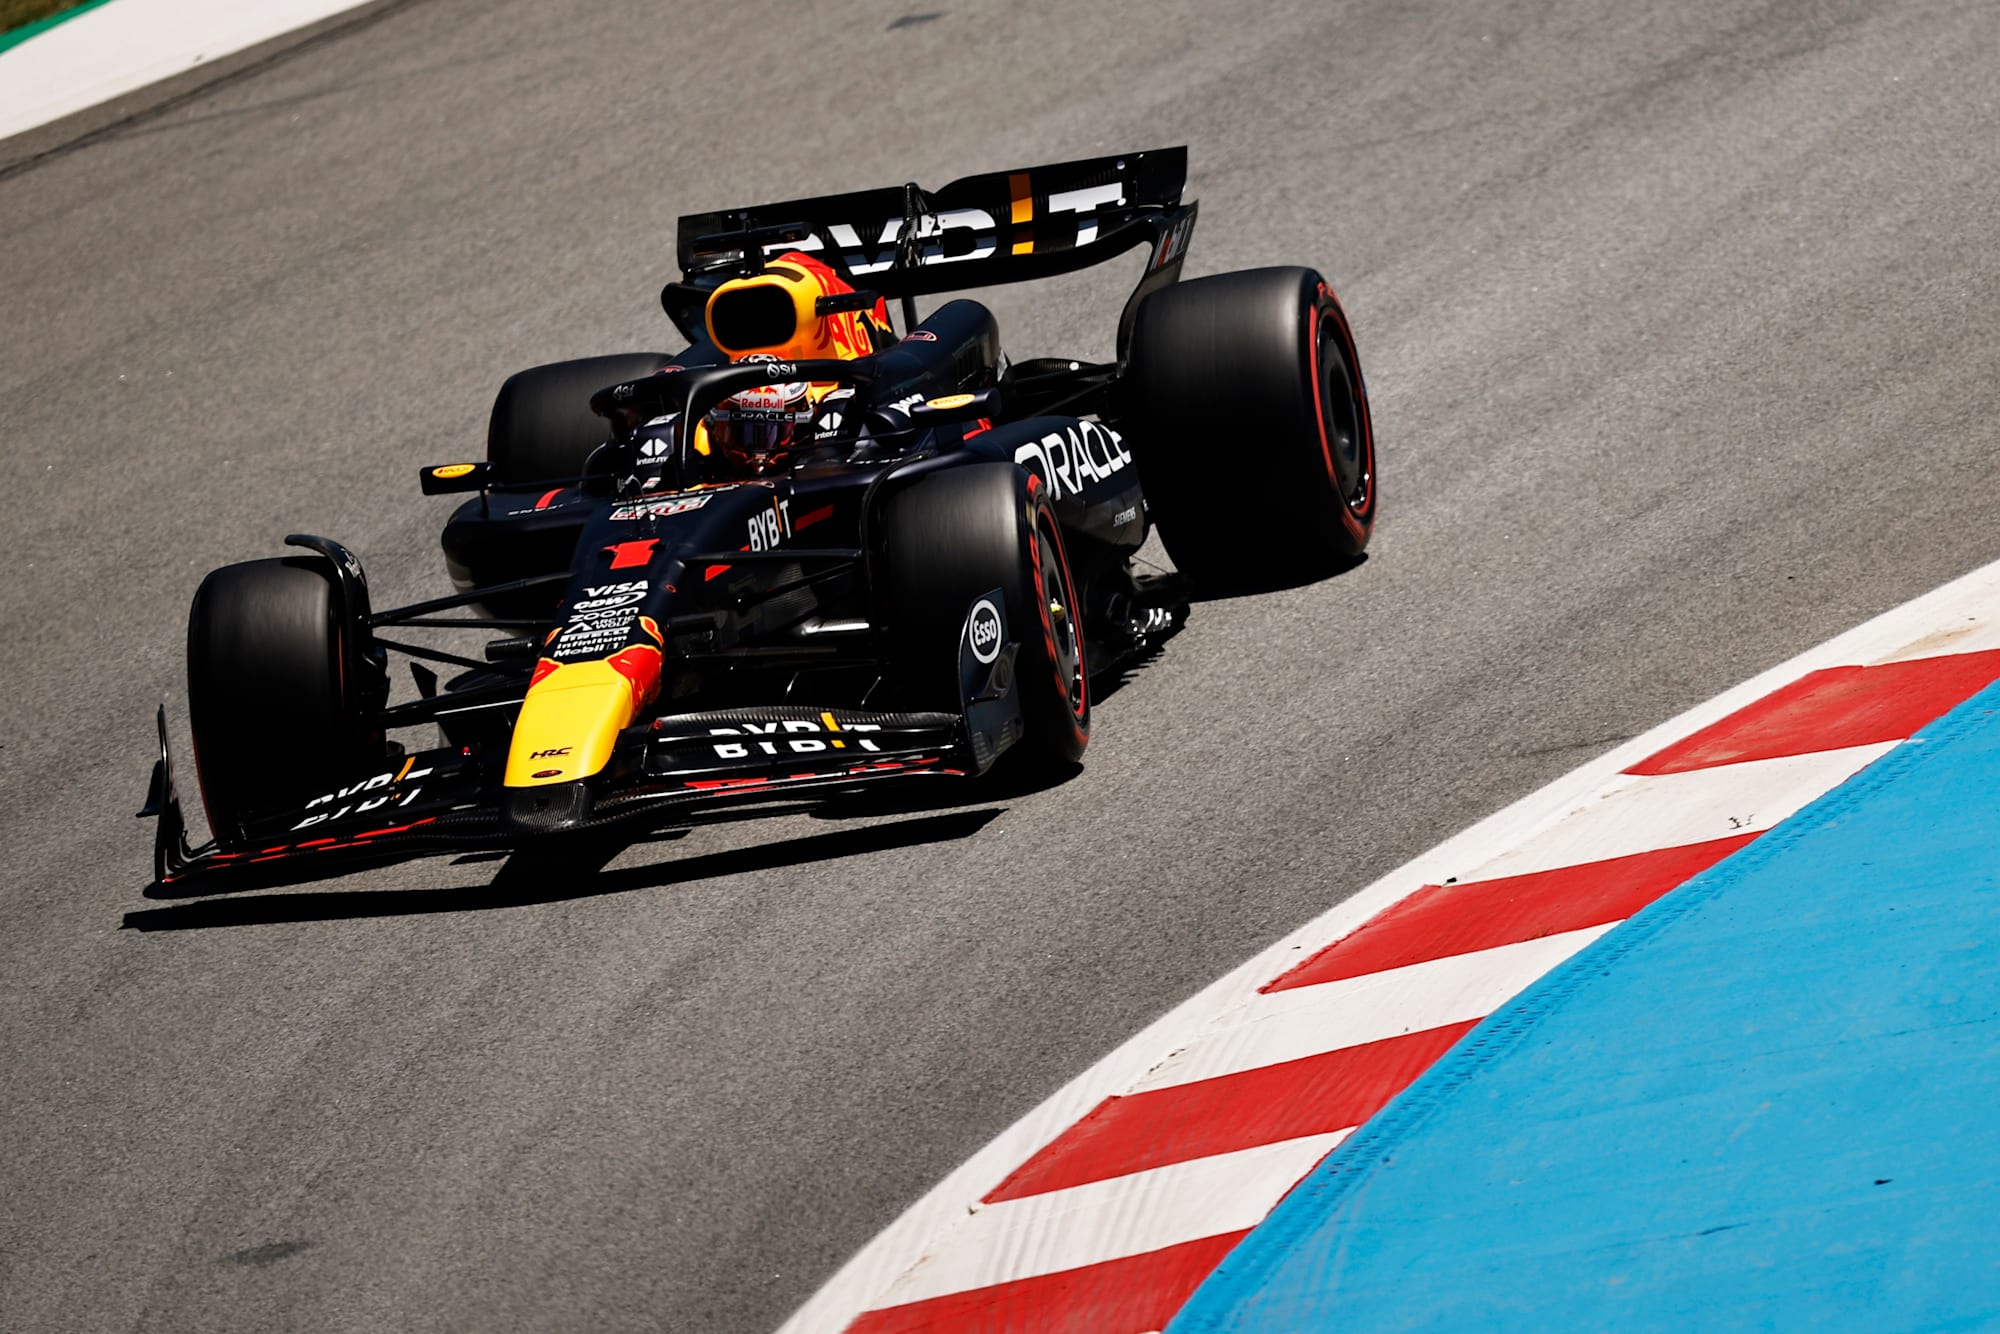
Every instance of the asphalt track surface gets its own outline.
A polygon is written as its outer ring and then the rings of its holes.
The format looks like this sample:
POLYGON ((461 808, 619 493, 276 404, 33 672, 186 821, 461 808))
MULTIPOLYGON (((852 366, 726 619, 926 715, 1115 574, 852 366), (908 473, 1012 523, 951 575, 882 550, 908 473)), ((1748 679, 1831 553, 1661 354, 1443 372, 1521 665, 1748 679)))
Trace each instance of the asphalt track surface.
MULTIPOLYGON (((1204 5, 947 4, 949 8, 409 0, 374 7, 79 144, 0 167, 0 603, 7 628, 0 732, 0 1324, 16 1329, 769 1329, 936 1178, 1126 1035, 1296 923, 1577 762, 1866 617, 1999 556, 2000 138, 1994 135, 2000 16, 1991 5, 1585 3, 1204 5), (150 827, 137 820, 157 700, 181 701, 184 607, 202 572, 309 529, 350 542, 385 600, 441 591, 435 532, 449 502, 414 495, 415 464, 477 454, 492 388, 515 367, 565 356, 677 343, 653 302, 681 211, 1187 141, 1202 213, 1189 273, 1294 261, 1322 266, 1348 303, 1373 393, 1388 499, 1370 561, 1331 582, 1198 607, 1189 630, 1103 701, 1087 767, 1064 785, 937 809, 704 827, 588 867, 441 861, 194 903, 147 899, 150 827)), ((1106 355, 1130 267, 991 295, 1013 354, 1106 355)), ((1255 504, 1255 449, 1217 441, 1247 481, 1215 502, 1255 504)))

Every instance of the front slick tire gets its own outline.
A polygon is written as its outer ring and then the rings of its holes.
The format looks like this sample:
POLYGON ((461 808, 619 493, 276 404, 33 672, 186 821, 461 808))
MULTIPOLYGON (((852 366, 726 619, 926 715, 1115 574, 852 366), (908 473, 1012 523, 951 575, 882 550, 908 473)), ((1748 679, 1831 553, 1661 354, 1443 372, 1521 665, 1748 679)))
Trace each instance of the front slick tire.
POLYGON ((357 725, 348 692, 356 687, 343 670, 346 618, 334 572, 323 558, 307 557, 258 560, 216 569, 202 583, 191 605, 187 649, 190 718, 202 795, 212 831, 225 847, 242 843, 249 818, 304 805, 384 753, 380 731, 370 735, 357 725))
POLYGON ((927 706, 958 709, 957 653, 969 609, 980 596, 1000 587, 1010 636, 1020 645, 1014 674, 1027 732, 1011 751, 1032 768, 1054 769, 1079 762, 1091 736, 1091 706, 1078 599, 1047 488, 1013 463, 984 462, 933 472, 889 499, 883 511, 882 586, 893 651, 927 706))
POLYGON ((1374 436, 1365 385, 1345 312, 1323 277, 1311 269, 1288 267, 1235 272, 1182 282, 1149 296, 1136 320, 1127 381, 1127 416, 1134 428, 1133 451, 1153 519, 1175 564, 1198 585, 1239 586, 1284 578, 1286 567, 1312 575, 1330 572, 1360 555, 1372 533, 1378 501, 1374 436))

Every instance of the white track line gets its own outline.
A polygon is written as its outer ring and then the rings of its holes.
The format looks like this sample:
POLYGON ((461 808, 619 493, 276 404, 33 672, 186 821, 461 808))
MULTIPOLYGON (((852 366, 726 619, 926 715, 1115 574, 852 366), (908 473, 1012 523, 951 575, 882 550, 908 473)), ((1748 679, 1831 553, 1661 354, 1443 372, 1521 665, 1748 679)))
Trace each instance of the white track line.
POLYGON ((352 8, 366 0, 114 0, 35 36, 0 54, 0 139, 15 135, 352 8))

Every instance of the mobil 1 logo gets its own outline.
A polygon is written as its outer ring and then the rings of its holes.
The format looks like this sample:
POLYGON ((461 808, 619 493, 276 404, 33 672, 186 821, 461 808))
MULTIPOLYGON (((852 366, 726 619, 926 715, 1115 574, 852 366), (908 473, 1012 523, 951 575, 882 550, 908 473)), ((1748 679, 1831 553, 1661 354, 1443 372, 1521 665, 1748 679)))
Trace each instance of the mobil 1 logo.
POLYGON ((552 656, 562 660, 606 655, 624 645, 649 586, 647 581, 628 581, 584 588, 585 596, 574 604, 552 656))

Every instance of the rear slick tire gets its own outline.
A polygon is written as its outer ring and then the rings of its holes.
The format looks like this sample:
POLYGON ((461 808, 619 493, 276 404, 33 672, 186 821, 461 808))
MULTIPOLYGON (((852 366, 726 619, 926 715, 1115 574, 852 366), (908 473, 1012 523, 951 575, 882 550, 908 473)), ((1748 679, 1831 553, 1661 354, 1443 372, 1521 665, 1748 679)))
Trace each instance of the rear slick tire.
POLYGON ((597 390, 657 373, 672 359, 661 353, 627 353, 593 357, 533 367, 510 376, 498 392, 489 420, 487 457, 493 464, 496 483, 511 485, 572 480, 580 475, 591 452, 612 435, 610 423, 590 411, 589 400, 597 390))
POLYGON ((893 651, 925 705, 956 711, 958 647, 972 603, 996 587, 1002 590, 1008 630, 1020 648, 1014 670, 1026 731, 1011 753, 1034 769, 1072 766, 1081 760, 1089 741, 1092 719, 1087 665, 1075 586, 1047 489, 1015 464, 984 461, 931 473, 889 499, 882 511, 881 591, 893 651))
POLYGON ((1137 315, 1126 382, 1126 416, 1149 510, 1177 567, 1198 585, 1229 586, 1273 579, 1275 561, 1318 575, 1361 555, 1372 533, 1379 499, 1374 437, 1365 383, 1344 309, 1322 276, 1309 268, 1285 267, 1234 272, 1182 282, 1149 296, 1137 315), (1240 491, 1219 495, 1222 478, 1237 479, 1240 491))

